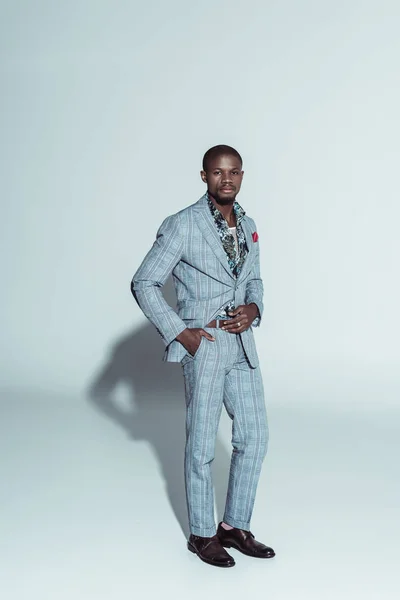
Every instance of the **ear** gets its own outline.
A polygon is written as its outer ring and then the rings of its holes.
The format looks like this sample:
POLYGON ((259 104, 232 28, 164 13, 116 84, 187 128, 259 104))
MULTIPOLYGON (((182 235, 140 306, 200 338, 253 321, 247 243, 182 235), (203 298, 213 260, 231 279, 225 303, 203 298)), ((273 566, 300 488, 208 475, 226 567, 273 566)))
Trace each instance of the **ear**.
POLYGON ((203 170, 201 170, 200 173, 201 178, 204 183, 207 183, 207 179, 206 172, 203 170))

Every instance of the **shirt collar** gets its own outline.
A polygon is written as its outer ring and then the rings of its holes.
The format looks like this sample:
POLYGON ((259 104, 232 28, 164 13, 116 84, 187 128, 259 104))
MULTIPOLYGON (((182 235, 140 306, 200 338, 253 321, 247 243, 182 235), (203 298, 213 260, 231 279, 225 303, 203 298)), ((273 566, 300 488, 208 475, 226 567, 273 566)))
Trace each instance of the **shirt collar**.
MULTIPOLYGON (((224 222, 228 227, 226 220, 222 214, 215 205, 211 199, 211 195, 207 192, 207 200, 211 213, 213 217, 216 222, 224 222)), ((239 225, 246 213, 239 203, 236 200, 233 205, 233 209, 236 217, 236 221, 237 225, 239 225)))

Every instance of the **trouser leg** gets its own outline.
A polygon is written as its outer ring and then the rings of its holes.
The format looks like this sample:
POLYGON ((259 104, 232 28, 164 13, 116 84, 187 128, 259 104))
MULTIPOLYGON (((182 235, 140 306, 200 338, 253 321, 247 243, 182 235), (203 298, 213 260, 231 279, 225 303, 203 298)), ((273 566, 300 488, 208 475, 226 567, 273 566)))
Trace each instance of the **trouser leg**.
POLYGON ((186 417, 185 476, 186 493, 190 530, 193 534, 205 537, 212 537, 216 532, 214 513, 214 499, 211 469, 211 464, 214 458, 215 443, 223 402, 225 370, 219 357, 219 341, 211 342, 204 338, 194 358, 186 357, 183 362, 186 402, 187 406, 186 417))
POLYGON ((256 492, 262 464, 267 451, 268 441, 268 427, 262 379, 259 367, 255 369, 250 368, 243 354, 242 359, 230 370, 225 379, 224 394, 224 403, 228 413, 232 420, 232 443, 233 447, 224 520, 229 525, 242 529, 249 530, 256 492))

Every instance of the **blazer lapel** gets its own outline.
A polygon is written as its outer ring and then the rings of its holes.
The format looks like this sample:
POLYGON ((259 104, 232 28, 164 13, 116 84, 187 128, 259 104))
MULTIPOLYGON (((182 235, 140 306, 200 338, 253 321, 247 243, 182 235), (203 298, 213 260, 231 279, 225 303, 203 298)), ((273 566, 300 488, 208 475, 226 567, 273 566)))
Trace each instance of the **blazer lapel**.
POLYGON ((198 215, 196 223, 205 238, 205 239, 221 263, 223 267, 230 277, 234 279, 234 276, 229 266, 226 253, 224 249, 217 229, 210 211, 208 205, 206 196, 203 196, 196 204, 195 208, 198 215))
POLYGON ((246 240, 247 247, 248 249, 248 253, 244 262, 240 273, 238 279, 238 283, 248 274, 252 267, 255 256, 255 252, 254 243, 252 236, 252 231, 249 223, 245 215, 241 223, 246 240))

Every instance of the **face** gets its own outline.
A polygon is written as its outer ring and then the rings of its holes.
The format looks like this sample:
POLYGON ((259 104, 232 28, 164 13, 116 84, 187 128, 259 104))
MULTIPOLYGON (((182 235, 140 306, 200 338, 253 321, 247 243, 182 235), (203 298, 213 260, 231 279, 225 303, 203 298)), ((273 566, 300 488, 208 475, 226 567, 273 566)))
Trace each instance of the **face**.
POLYGON ((224 155, 215 158, 208 163, 206 171, 201 171, 201 178, 206 183, 209 192, 220 205, 227 205, 233 203, 240 189, 243 176, 242 166, 240 162, 235 156, 228 155, 224 155))

